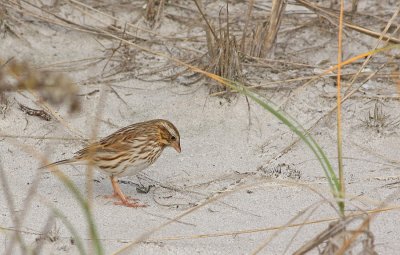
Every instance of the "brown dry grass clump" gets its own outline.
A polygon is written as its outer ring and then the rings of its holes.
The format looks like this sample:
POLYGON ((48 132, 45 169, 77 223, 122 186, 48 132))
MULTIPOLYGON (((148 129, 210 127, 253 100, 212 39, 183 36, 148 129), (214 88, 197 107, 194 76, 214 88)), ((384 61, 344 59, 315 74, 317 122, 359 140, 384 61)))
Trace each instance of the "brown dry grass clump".
MULTIPOLYGON (((273 0, 272 3, 271 13, 269 13, 269 20, 257 25, 253 33, 252 40, 250 43, 250 50, 249 55, 256 57, 265 57, 273 53, 272 49, 275 44, 280 26, 285 8, 287 4, 287 0, 273 0)), ((248 21, 252 17, 248 16, 248 21)), ((249 6, 249 11, 251 7, 253 6, 249 6)))
MULTIPOLYGON (((206 71, 222 77, 228 80, 237 81, 244 83, 243 72, 241 62, 242 62, 236 38, 231 32, 229 21, 229 9, 227 4, 225 11, 226 11, 225 24, 223 24, 222 11, 221 11, 219 19, 219 28, 217 29, 209 22, 198 1, 195 1, 197 7, 203 19, 206 24, 205 28, 207 43, 207 49, 208 49, 206 61, 201 68, 206 71)), ((219 85, 211 87, 211 93, 225 91, 229 91, 229 88, 219 85)))
MULTIPOLYGON (((171 66, 185 70, 167 77, 172 80, 191 72, 194 83, 214 74, 225 79, 212 79, 211 93, 230 96, 229 81, 239 82, 243 85, 256 88, 245 80, 251 65, 258 68, 256 73, 268 73, 260 79, 261 85, 265 77, 274 81, 269 83, 278 84, 279 89, 285 88, 291 90, 286 84, 295 81, 310 80, 301 86, 303 88, 331 72, 336 71, 336 67, 321 74, 313 69, 324 69, 323 62, 313 63, 293 61, 286 58, 282 60, 260 59, 270 55, 274 48, 287 2, 283 0, 273 0, 270 11, 264 12, 262 21, 258 23, 256 15, 252 15, 254 1, 249 1, 247 15, 237 18, 239 26, 234 25, 230 20, 228 4, 220 10, 209 13, 203 7, 200 0, 192 2, 198 8, 179 5, 163 0, 148 0, 145 10, 141 10, 141 15, 151 28, 159 27, 161 18, 173 17, 177 20, 191 20, 192 16, 178 16, 165 10, 170 4, 201 17, 201 24, 204 29, 192 34, 188 25, 187 39, 180 34, 166 35, 137 27, 135 22, 127 23, 116 15, 110 16, 107 10, 87 5, 78 1, 68 2, 70 7, 88 17, 95 17, 98 22, 96 26, 91 26, 47 10, 42 6, 33 17, 45 24, 57 25, 68 31, 73 30, 91 34, 101 41, 106 41, 119 46, 105 49, 105 55, 98 58, 96 64, 105 61, 101 75, 96 74, 96 82, 106 84, 105 78, 116 77, 107 81, 114 82, 155 74, 156 79, 163 80, 160 70, 167 72, 174 71, 171 66), (267 67, 276 68, 276 63, 280 63, 282 68, 274 72, 265 72, 267 67), (297 78, 277 76, 286 71, 297 78), (113 19, 113 25, 99 22, 107 19, 113 19), (246 57, 255 63, 242 63, 246 57), (247 68, 245 78, 243 66, 247 68), (304 75, 310 73, 314 75, 309 77, 304 75), (246 33, 247 28, 253 32, 246 33), (225 86, 221 82, 227 80, 225 86)), ((28 62, 12 60, 0 63, 0 97, 8 92, 27 91, 38 96, 42 102, 55 104, 68 103, 71 111, 76 111, 79 107, 77 96, 78 87, 64 74, 37 70, 28 62)), ((354 228, 356 220, 343 217, 300 248, 295 254, 303 254, 318 249, 320 254, 354 253, 363 254, 375 254, 374 238, 369 229, 354 228), (355 233, 359 235, 352 240, 355 233)), ((336 29, 339 17, 335 9, 329 9, 305 0, 295 1, 309 10, 308 15, 313 12, 313 20, 309 20, 296 13, 288 13, 286 17, 299 20, 294 27, 286 27, 286 33, 302 29, 310 28, 310 24, 314 24, 316 17, 325 20, 336 29)), ((365 123, 368 127, 380 129, 399 123, 389 121, 389 116, 380 108, 376 106, 373 112, 369 112, 365 123)), ((343 29, 353 30, 394 43, 400 42, 397 35, 382 34, 352 23, 347 19, 343 19, 343 29)), ((146 234, 132 242, 132 246, 146 240, 153 233, 202 207, 223 197, 222 194, 196 206, 146 234)), ((6 10, 0 9, 0 32, 12 32, 11 19, 6 10)), ((305 142, 312 128, 320 126, 320 121, 340 107, 339 103, 312 125, 308 130, 301 130, 305 142)), ((32 109, 20 104, 20 108, 26 113, 47 118, 44 112, 32 109)), ((9 5, 15 9, 21 8, 27 17, 31 8, 22 9, 22 4, 9 0, 9 5)), ((322 46, 306 48, 295 48, 283 53, 310 51, 322 46)), ((280 157, 288 152, 294 146, 295 142, 276 154, 280 157)), ((358 1, 353 0, 351 12, 356 16, 358 1)), ((343 102, 356 93, 363 83, 359 87, 347 94, 343 102)), ((297 123, 288 121, 287 126, 297 130, 297 123)), ((83 202, 86 212, 90 215, 90 203, 83 202)), ((398 84, 398 68, 392 72, 398 84)), ((360 68, 360 72, 352 79, 349 90, 356 78, 364 68, 360 68)), ((338 101, 341 102, 340 93, 340 82, 337 82, 339 92, 338 101)), ((267 110, 279 117, 278 110, 267 110)), ((297 90, 290 99, 294 99, 301 91, 297 90)), ((335 65, 335 61, 323 59, 327 63, 335 65)), ((371 221, 367 218, 358 217, 365 222, 371 221)), ((94 233, 92 240, 99 240, 94 233)), ((316 143, 315 150, 319 150, 320 146, 316 143)), ((377 71, 365 81, 373 78, 377 71)), ((258 10, 264 7, 258 4, 258 10)), ((50 231, 50 225, 44 228, 50 231)), ((56 239, 52 237, 48 237, 50 241, 56 239)), ((388 30, 392 27, 389 21, 388 30)), ((99 116, 102 110, 99 106, 99 116)), ((73 194, 75 188, 70 188, 73 194)), ((124 100, 114 91, 119 98, 124 100)))
POLYGON ((328 228, 320 233, 314 238, 308 242, 295 252, 294 255, 301 255, 306 254, 314 249, 318 249, 318 254, 325 255, 344 254, 352 254, 375 255, 377 254, 375 250, 374 239, 373 233, 368 229, 361 230, 352 226, 357 220, 368 221, 368 214, 364 217, 358 217, 345 219, 333 222, 329 224, 328 228), (358 237, 350 242, 355 232, 358 233, 358 237))
POLYGON ((69 77, 61 73, 57 73, 46 71, 40 71, 30 66, 27 62, 22 61, 11 60, 3 63, 0 59, 0 94, 7 92, 26 91, 39 94, 41 100, 57 105, 64 103, 68 103, 70 112, 79 111, 80 105, 77 94, 78 92, 78 88, 69 77))

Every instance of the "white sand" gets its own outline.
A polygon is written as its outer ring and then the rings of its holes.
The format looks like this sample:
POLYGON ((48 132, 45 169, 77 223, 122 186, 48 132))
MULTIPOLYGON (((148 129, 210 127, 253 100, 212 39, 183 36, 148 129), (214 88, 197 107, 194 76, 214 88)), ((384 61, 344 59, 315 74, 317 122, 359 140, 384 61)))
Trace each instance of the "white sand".
MULTIPOLYGON (((98 173, 95 174, 93 212, 106 254, 111 254, 142 235, 160 226, 171 219, 223 192, 236 190, 157 231, 127 254, 249 254, 274 234, 273 228, 283 226, 302 211, 322 199, 308 187, 313 188, 326 198, 331 199, 327 181, 317 160, 302 142, 277 159, 273 159, 297 138, 287 127, 251 101, 249 113, 246 100, 241 96, 231 98, 231 103, 222 98, 209 96, 205 82, 188 87, 172 82, 145 82, 131 77, 128 81, 80 85, 80 94, 88 93, 97 89, 99 93, 81 97, 82 112, 69 116, 66 106, 54 108, 71 127, 89 139, 102 92, 106 95, 98 129, 99 137, 107 135, 121 127, 137 122, 157 118, 165 118, 174 123, 181 133, 182 154, 178 154, 172 149, 165 150, 160 159, 139 177, 122 178, 132 184, 120 184, 123 191, 147 204, 147 208, 133 209, 114 205, 102 196, 111 193, 112 189, 108 179, 98 173), (138 193, 135 186, 139 183, 156 186, 147 194, 138 193), (173 237, 186 237, 181 240, 165 240, 173 237), (212 236, 220 233, 227 233, 221 236, 212 236), (206 238, 195 238, 205 234, 206 238), (117 97, 110 85, 121 98, 117 97), (252 231, 266 228, 270 230, 252 231)), ((346 188, 349 197, 365 196, 362 204, 357 199, 348 204, 348 210, 369 210, 393 193, 398 185, 398 149, 400 142, 396 127, 383 128, 381 134, 372 128, 367 128, 363 121, 375 104, 367 98, 356 98, 346 102, 343 107, 343 120, 346 188)), ((10 106, 0 118, 0 133, 21 137, 0 139, 0 157, 16 207, 16 213, 20 213, 23 202, 31 185, 40 162, 31 155, 22 151, 15 143, 27 145, 46 155, 53 161, 69 157, 85 143, 54 119, 49 122, 25 114, 19 110, 16 101, 38 109, 34 98, 28 93, 7 93, 10 106), (28 138, 24 136, 42 137, 46 139, 28 138)), ((73 60, 105 56, 104 49, 97 40, 110 47, 119 45, 109 40, 43 23, 25 23, 15 28, 22 40, 7 33, 0 41, 1 59, 13 57, 26 60, 38 67, 45 67, 51 70, 65 70, 54 63, 65 62, 72 68, 68 74, 77 82, 93 77, 100 77, 105 61, 87 67, 80 63, 70 64, 73 60)), ((50 203, 64 213, 84 238, 89 238, 83 212, 67 188, 53 175, 47 171, 40 175, 40 185, 20 230, 26 231, 22 235, 28 245, 34 247, 50 213, 46 203, 50 203)), ((310 126, 334 106, 336 100, 323 97, 335 95, 334 79, 327 79, 298 92, 287 104, 286 110, 306 127, 310 126)), ((371 226, 378 254, 393 254, 400 249, 398 221, 399 211, 394 210, 383 213, 373 220, 371 226)), ((304 226, 292 242, 291 239, 298 228, 288 228, 270 242, 261 254, 281 254, 289 245, 288 255, 329 226, 329 221, 304 226)), ((333 116, 320 122, 312 133, 336 166, 336 135, 335 120, 333 116)), ((78 254, 77 246, 70 242, 71 234, 58 218, 56 224, 58 240, 52 242, 45 240, 42 254, 78 254)), ((337 217, 337 213, 326 202, 321 204, 308 219, 302 217, 294 223, 328 220, 337 217)), ((81 192, 85 192, 85 167, 61 166, 62 171, 78 186, 81 192)), ((391 80, 369 81, 369 94, 390 94, 396 92, 391 80)), ((321 59, 329 59, 331 64, 336 62, 335 46, 318 54, 308 54, 307 62, 317 66, 321 59)), ((0 227, 13 228, 11 214, 4 197, 0 195, 0 227)), ((53 11, 69 15, 75 21, 91 23, 90 18, 84 19, 67 4, 53 11)), ((267 90, 262 92, 278 104, 284 103, 288 95, 288 90, 279 91, 267 90)), ((393 121, 399 114, 398 101, 385 100, 384 109, 393 121)), ((247 73, 262 82, 282 78, 266 70, 264 74, 247 73)), ((0 231, 0 251, 5 250, 14 231, 0 231)), ((346 50, 345 58, 367 50, 350 46, 346 50)), ((293 41, 288 41, 289 52, 302 49, 305 45, 302 39, 295 49, 293 41)), ((156 32, 167 33, 175 23, 168 21, 156 32)), ((117 8, 122 18, 127 18, 126 10, 117 8)), ((140 65, 142 56, 138 55, 134 63, 140 65)), ((282 40, 276 50, 282 53, 282 40)), ((397 207, 397 196, 390 204, 397 207)), ((362 38, 372 45, 374 40, 362 38)), ((12 254, 20 252, 17 248, 12 254)), ((160 64, 156 58, 154 64, 160 64)))

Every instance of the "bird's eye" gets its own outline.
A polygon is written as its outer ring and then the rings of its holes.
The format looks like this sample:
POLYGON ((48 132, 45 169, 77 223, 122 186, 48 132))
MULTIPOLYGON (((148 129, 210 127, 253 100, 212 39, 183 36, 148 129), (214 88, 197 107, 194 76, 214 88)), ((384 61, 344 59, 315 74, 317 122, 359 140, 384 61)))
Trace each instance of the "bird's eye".
POLYGON ((174 141, 176 140, 176 137, 175 136, 171 136, 171 140, 174 141))

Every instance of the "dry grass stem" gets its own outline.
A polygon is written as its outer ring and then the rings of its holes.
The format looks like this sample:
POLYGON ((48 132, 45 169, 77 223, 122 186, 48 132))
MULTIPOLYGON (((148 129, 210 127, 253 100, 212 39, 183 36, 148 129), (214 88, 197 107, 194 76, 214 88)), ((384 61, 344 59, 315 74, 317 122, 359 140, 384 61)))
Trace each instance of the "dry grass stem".
POLYGON ((269 16, 269 20, 267 22, 263 22, 262 25, 258 25, 255 32, 253 36, 253 40, 250 47, 251 47, 250 55, 252 56, 264 58, 272 55, 272 50, 277 38, 278 33, 285 9, 287 4, 287 0, 272 0, 272 7, 271 12, 269 16))
MULTIPOLYGON (((4 233, 5 253, 43 253, 73 236, 73 245, 83 254, 102 254, 102 244, 113 254, 128 253, 138 246, 145 252, 165 252, 170 244, 179 251, 184 245, 189 253, 199 245, 203 249, 224 249, 225 242, 235 239, 237 246, 227 245, 222 252, 257 253, 270 252, 304 254, 373 254, 391 249, 378 245, 397 233, 389 228, 373 234, 368 227, 388 223, 399 208, 395 201, 400 191, 396 191, 382 203, 376 196, 399 185, 398 160, 393 159, 392 149, 400 123, 396 100, 400 100, 399 40, 399 9, 380 2, 354 0, 339 4, 338 0, 321 1, 301 0, 246 1, 160 0, 128 1, 54 1, 0 0, 0 45, 4 51, 0 65, 0 130, 2 161, 13 172, 0 168, 0 182, 7 211, 4 216, 9 227, 0 227, 4 233), (50 144, 68 154, 73 151, 78 142, 95 142, 99 128, 120 128, 129 122, 152 118, 176 118, 187 145, 178 159, 165 160, 160 167, 172 172, 154 171, 138 175, 139 181, 120 180, 121 185, 129 185, 132 192, 141 192, 150 208, 131 211, 114 207, 95 197, 94 187, 105 180, 94 175, 92 163, 86 169, 84 180, 74 181, 85 174, 74 172, 72 179, 55 167, 42 175, 25 175, 24 169, 12 169, 14 156, 22 154, 30 172, 36 167, 31 158, 44 165, 49 159, 38 152, 50 144), (335 160, 352 172, 341 172, 341 199, 348 210, 340 216, 337 195, 337 179, 330 161, 335 160), (121 227, 123 238, 107 236, 116 224, 115 219, 127 220, 133 226, 142 225, 141 218, 155 223, 132 230, 121 227), (66 187, 64 197, 57 197, 47 185, 58 185, 46 175, 55 175, 66 187), (82 211, 71 213, 63 202, 71 198, 82 207, 82 211), (31 219, 38 204, 45 215, 38 225, 31 219), (210 223, 223 214, 232 218, 231 224, 225 228, 225 222, 210 223), (14 196, 15 188, 12 184, 24 186, 25 197, 14 196), (92 212, 101 220, 103 232, 98 235, 92 212), (320 153, 314 159, 303 150, 306 145, 320 153), (332 117, 336 109, 338 133, 335 141, 332 117), (323 176, 316 167, 317 163, 335 174, 323 176), (337 30, 339 29, 339 50, 335 51, 337 30), (294 134, 299 135, 306 144, 300 146, 294 134), (341 136, 344 138, 343 150, 350 155, 341 155, 341 136), (65 109, 75 112, 85 110, 77 116, 68 114, 65 109), (251 107, 248 98, 264 108, 251 107), (349 192, 344 194, 345 175, 349 192), (105 212, 111 211, 116 217, 106 217, 105 212), (314 229, 328 227, 317 235, 314 229), (305 136, 317 144, 312 148, 305 136), (264 109, 276 117, 264 116, 264 109), (19 55, 32 57, 21 61, 19 55), (224 100, 208 96, 226 96, 224 100), (336 147, 339 155, 331 157, 336 147), (185 231, 175 236, 176 229, 185 231), (378 214, 386 216, 374 221, 378 214), (243 149, 245 157, 237 156, 243 149), (94 119, 87 122, 87 114, 94 119)), ((59 150, 54 157, 64 157, 59 150)))
POLYGON ((163 11, 165 3, 165 0, 147 0, 147 3, 145 13, 145 20, 149 23, 150 27, 154 27, 160 21, 163 11))
MULTIPOLYGON (((338 20, 338 17, 336 13, 328 9, 320 7, 317 5, 308 1, 304 0, 295 0, 299 3, 312 10, 316 12, 323 17, 327 19, 331 22, 333 22, 333 20, 338 20)), ((376 32, 366 28, 359 26, 347 21, 344 21, 343 24, 345 28, 349 28, 364 34, 372 37, 379 38, 381 35, 381 33, 376 32)), ((391 37, 386 35, 383 35, 383 39, 387 40, 392 43, 400 43, 400 39, 398 38, 391 37)))
POLYGON ((6 248, 5 253, 6 255, 11 254, 14 248, 15 242, 16 239, 22 251, 22 252, 26 253, 27 251, 27 247, 23 238, 20 231, 19 230, 21 226, 20 224, 20 220, 16 213, 15 214, 16 209, 15 202, 8 183, 7 178, 2 165, 2 162, 0 162, 0 181, 3 193, 2 195, 4 196, 8 207, 10 216, 17 231, 14 232, 15 239, 13 238, 6 248))

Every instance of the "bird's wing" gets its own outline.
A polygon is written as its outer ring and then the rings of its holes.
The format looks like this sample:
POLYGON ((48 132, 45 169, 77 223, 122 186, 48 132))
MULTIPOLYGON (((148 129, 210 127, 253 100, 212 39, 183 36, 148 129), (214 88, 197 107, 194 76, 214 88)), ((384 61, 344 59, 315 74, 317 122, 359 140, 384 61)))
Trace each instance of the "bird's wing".
POLYGON ((100 156, 101 157, 114 154, 122 153, 128 151, 133 147, 137 146, 143 143, 143 138, 138 140, 139 134, 144 135, 149 129, 145 123, 137 123, 123 128, 102 139, 101 140, 90 145, 75 153, 75 159, 84 159, 91 155, 94 157, 100 156))
POLYGON ((131 146, 127 143, 125 142, 121 139, 115 139, 115 138, 111 140, 113 141, 102 140, 98 142, 92 144, 80 150, 75 153, 75 158, 78 159, 86 159, 91 156, 92 157, 99 157, 116 154, 129 150, 131 146))

